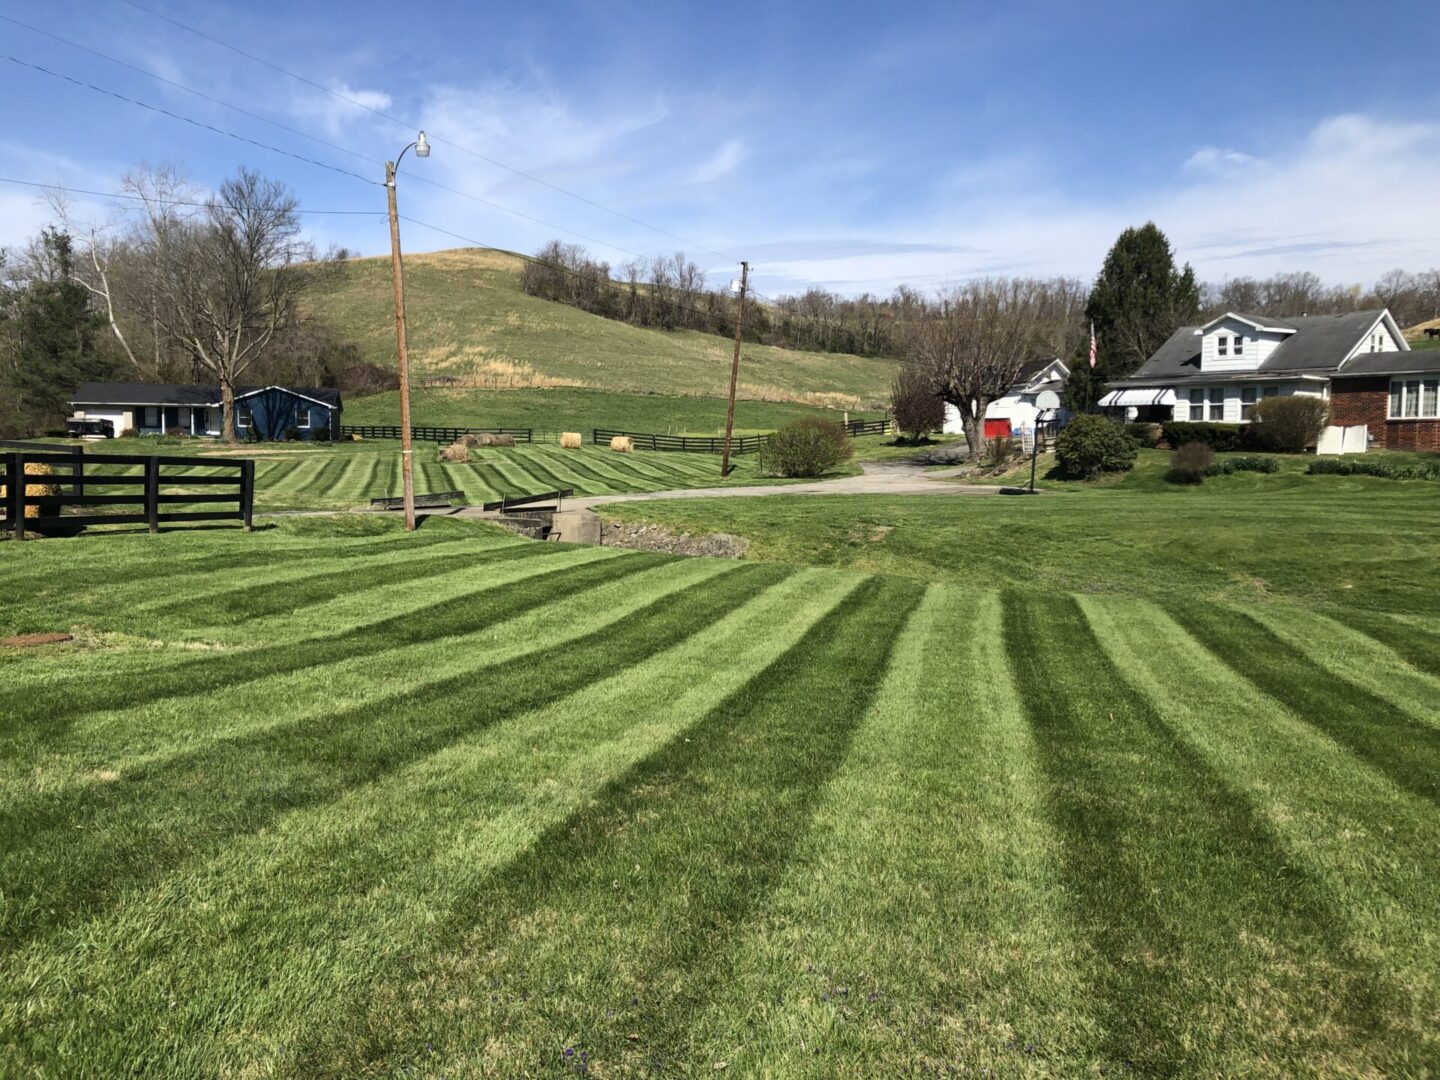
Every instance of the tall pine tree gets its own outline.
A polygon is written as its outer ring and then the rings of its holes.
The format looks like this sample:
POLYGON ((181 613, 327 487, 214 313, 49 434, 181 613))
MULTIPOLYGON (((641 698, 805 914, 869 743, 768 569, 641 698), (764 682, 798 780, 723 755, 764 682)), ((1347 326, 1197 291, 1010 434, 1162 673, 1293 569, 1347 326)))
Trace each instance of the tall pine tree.
POLYGON ((1177 271, 1169 240, 1153 222, 1124 230, 1109 251, 1089 296, 1085 313, 1087 322, 1093 325, 1097 343, 1097 366, 1090 369, 1088 335, 1071 365, 1072 374, 1066 388, 1067 405, 1078 411, 1090 410, 1103 394, 1106 381, 1127 377, 1143 364, 1176 329, 1199 316, 1200 304, 1199 288, 1189 263, 1177 271))

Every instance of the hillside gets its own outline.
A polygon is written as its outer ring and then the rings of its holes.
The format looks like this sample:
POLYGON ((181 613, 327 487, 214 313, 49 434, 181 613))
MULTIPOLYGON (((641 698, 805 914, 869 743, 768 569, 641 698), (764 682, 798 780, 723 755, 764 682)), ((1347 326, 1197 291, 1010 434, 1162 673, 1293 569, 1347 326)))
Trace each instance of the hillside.
MULTIPOLYGON (((668 332, 637 328, 524 294, 520 279, 521 260, 517 256, 476 249, 458 249, 406 256, 406 293, 413 382, 418 386, 439 375, 459 378, 466 386, 489 389, 582 387, 611 392, 718 397, 726 394, 733 345, 726 338, 690 331, 668 332)), ((855 410, 878 405, 886 398, 895 365, 885 360, 748 345, 744 349, 739 395, 745 399, 855 410)), ((352 259, 340 281, 320 287, 309 300, 313 309, 360 346, 366 359, 389 367, 394 365, 393 311, 389 258, 352 259)))
POLYGON ((1440 329, 1440 318, 1438 318, 1415 324, 1404 331, 1404 337, 1413 349, 1420 349, 1440 347, 1440 337, 1431 337, 1426 335, 1426 330, 1440 329))

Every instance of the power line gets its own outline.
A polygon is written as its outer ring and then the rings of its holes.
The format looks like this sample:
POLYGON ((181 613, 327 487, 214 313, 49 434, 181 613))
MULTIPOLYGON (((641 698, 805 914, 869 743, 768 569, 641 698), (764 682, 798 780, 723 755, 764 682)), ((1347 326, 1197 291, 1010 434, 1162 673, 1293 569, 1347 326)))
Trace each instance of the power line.
MULTIPOLYGON (((381 110, 240 48, 133 0, 120 0, 125 4, 250 60, 390 122, 412 130, 418 129, 420 125, 381 110)), ((431 133, 431 141, 451 147, 496 167, 614 216, 730 262, 737 261, 732 256, 610 207, 461 144, 431 133)))
POLYGON ((0 54, 0 58, 6 59, 19 66, 27 68, 96 93, 122 101, 191 125, 244 143, 377 186, 383 185, 359 174, 321 161, 303 156, 171 111, 70 76, 7 54, 0 54))
MULTIPOLYGON (((0 15, 0 19, 135 72, 162 84, 182 91, 245 116, 379 167, 385 163, 359 151, 334 143, 249 110, 179 82, 148 71, 143 68, 62 36, 5 15, 0 15)), ((553 230, 639 258, 645 257, 637 252, 538 218, 469 192, 434 181, 417 174, 411 179, 553 230)), ((117 97, 122 96, 109 91, 103 91, 117 97)))
MULTIPOLYGON (((145 201, 143 196, 128 193, 106 192, 70 187, 64 185, 0 177, 0 183, 4 183, 47 190, 61 191, 70 194, 84 195, 103 198, 139 201, 145 201)), ((342 210, 297 208, 294 212, 302 214, 319 215, 372 216, 385 217, 387 212, 380 210, 342 210)), ((165 199, 166 205, 197 207, 201 208, 211 205, 207 202, 188 200, 165 199)))

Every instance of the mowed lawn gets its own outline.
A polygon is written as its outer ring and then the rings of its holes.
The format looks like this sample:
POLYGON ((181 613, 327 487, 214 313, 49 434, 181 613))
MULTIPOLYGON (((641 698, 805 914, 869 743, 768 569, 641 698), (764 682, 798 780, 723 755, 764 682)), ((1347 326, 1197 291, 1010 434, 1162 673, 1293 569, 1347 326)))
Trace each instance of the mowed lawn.
MULTIPOLYGON (((387 519, 295 518, 248 535, 225 528, 0 544, 0 633, 67 629, 73 644, 0 653, 5 705, 0 758, 0 1073, 11 1075, 549 1076, 1240 1075, 1421 1076, 1437 1061, 1440 637, 1433 561, 1411 560, 1407 587, 1322 604, 1299 588, 1235 599, 1201 589, 1028 583, 1019 569, 942 580, 525 542, 443 518, 408 536, 387 519)), ((1065 549, 1098 554, 1159 518, 1158 500, 1124 516, 1076 498, 942 501, 957 512, 1052 515, 1070 507, 1065 549)), ((1351 580, 1369 583, 1398 552, 1386 535, 1437 526, 1435 504, 1382 498, 1369 513, 1369 572, 1350 556, 1351 580)), ((1358 513, 1309 546, 1287 547, 1295 577, 1335 574, 1324 548, 1358 513)), ((986 533, 952 553, 957 561, 994 542, 986 533)), ((1176 576, 1197 580, 1181 551, 1176 576)))
MULTIPOLYGON (((752 483, 759 482, 755 454, 736 456, 730 477, 721 480, 719 454, 639 451, 624 455, 603 447, 588 446, 568 451, 550 443, 472 450, 470 463, 439 462, 439 448, 432 442, 415 442, 414 463, 416 492, 461 491, 467 505, 513 496, 571 488, 576 494, 597 495, 752 483)), ((86 452, 126 454, 197 454, 197 472, 233 475, 235 470, 205 466, 206 454, 221 453, 221 459, 252 458, 256 460, 256 507, 260 510, 353 508, 368 505, 369 499, 402 494, 400 444, 393 439, 315 445, 270 443, 217 452, 213 444, 197 440, 169 441, 155 446, 152 440, 126 440, 93 444, 86 452)), ((137 472, 139 467, 113 466, 117 472, 137 472)))

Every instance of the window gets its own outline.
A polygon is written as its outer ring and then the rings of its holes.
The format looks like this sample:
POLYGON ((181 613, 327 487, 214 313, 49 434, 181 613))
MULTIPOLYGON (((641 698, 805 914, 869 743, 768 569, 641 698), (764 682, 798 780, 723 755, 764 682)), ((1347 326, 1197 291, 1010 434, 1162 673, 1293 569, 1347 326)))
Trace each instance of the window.
POLYGON ((1389 419, 1440 418, 1440 379, 1393 381, 1390 385, 1389 419))
POLYGON ((1257 399, 1257 388, 1253 387, 1243 387, 1241 391, 1241 416, 1242 420, 1249 420, 1251 411, 1257 399))
POLYGON ((237 409, 236 423, 238 427, 249 427, 252 422, 252 417, 250 408, 246 406, 238 406, 237 409))
POLYGON ((1233 355, 1237 356, 1242 356, 1244 352, 1244 347, 1245 339, 1243 335, 1236 335, 1233 340, 1233 355))
POLYGON ((160 409, 157 407, 148 407, 141 408, 141 413, 140 426, 146 428, 158 428, 160 425, 160 409))
POLYGON ((311 409, 308 407, 300 407, 297 411, 297 421, 296 426, 300 429, 308 429, 311 425, 311 409))
POLYGON ((1217 338, 1217 356, 1224 357, 1228 355, 1229 337, 1226 335, 1219 335, 1217 338))
POLYGON ((1192 389, 1189 394, 1189 404, 1190 420, 1194 423, 1205 419, 1204 413, 1205 391, 1201 389, 1192 389))
POLYGON ((1225 397, 1223 388, 1212 388, 1209 393, 1210 405, 1209 418, 1210 422, 1221 422, 1224 418, 1224 405, 1225 397))

